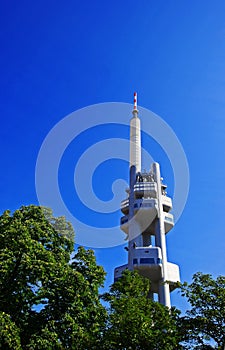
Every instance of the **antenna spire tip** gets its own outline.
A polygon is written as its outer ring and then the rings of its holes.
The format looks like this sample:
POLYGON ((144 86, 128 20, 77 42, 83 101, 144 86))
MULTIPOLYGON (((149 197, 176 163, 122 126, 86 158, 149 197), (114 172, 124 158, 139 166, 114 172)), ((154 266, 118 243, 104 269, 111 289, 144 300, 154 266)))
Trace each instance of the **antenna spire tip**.
POLYGON ((134 92, 134 106, 133 110, 136 111, 137 111, 137 92, 134 92))

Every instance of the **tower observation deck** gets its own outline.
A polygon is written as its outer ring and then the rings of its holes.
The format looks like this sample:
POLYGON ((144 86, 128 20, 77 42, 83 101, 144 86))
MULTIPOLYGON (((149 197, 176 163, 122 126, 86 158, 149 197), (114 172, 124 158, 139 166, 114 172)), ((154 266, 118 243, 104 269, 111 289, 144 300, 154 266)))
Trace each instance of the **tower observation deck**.
POLYGON ((123 215, 121 218, 121 228, 124 232, 128 241, 128 263, 114 269, 114 281, 121 277, 123 270, 127 269, 132 270, 136 270, 151 281, 151 286, 150 293, 153 297, 154 293, 158 294, 158 301, 164 305, 170 307, 170 292, 176 288, 176 282, 180 281, 179 266, 167 261, 166 234, 174 227, 174 221, 173 216, 170 212, 172 208, 172 202, 171 198, 167 196, 166 190, 167 186, 163 184, 160 172, 160 167, 158 163, 152 163, 149 172, 141 172, 141 149, 140 120, 138 116, 137 101, 137 95, 135 92, 134 97, 134 103, 133 116, 130 122, 130 169, 129 188, 127 191, 127 198, 121 202, 121 211, 123 215))

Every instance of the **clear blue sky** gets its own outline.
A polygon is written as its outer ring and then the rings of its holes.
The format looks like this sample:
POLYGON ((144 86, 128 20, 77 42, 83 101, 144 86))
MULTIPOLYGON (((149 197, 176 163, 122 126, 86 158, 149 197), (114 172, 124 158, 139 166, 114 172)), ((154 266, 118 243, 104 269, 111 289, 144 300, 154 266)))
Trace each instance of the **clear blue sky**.
MULTIPOLYGON (((140 105, 156 113, 170 125, 183 145, 189 164, 191 181, 188 201, 182 216, 176 226, 168 235, 168 259, 180 265, 182 280, 190 280, 193 273, 199 271, 216 275, 225 273, 224 203, 225 199, 225 155, 225 2, 221 0, 215 1, 128 1, 46 1, 31 2, 14 0, 0 3, 0 39, 1 99, 0 103, 1 119, 0 137, 1 145, 1 183, 0 210, 10 209, 14 210, 24 204, 38 203, 35 188, 35 166, 38 153, 44 139, 53 126, 68 114, 82 107, 103 102, 122 102, 131 103, 133 92, 138 91, 140 105)), ((108 273, 107 284, 111 283, 113 268, 126 262, 126 253, 122 247, 107 249, 96 249, 97 259, 108 273)), ((114 174, 121 173, 126 181, 127 171, 125 165, 117 163, 114 174)), ((76 203, 78 216, 88 221, 89 215, 76 203)), ((73 170, 65 159, 65 173, 72 178, 73 170)), ((165 181, 172 186, 171 172, 163 173, 165 181)), ((104 200, 106 185, 102 194, 98 182, 95 186, 98 195, 104 200)), ((153 155, 161 163, 162 169, 167 169, 159 149, 159 156, 153 155)), ((106 164, 98 171, 103 171, 103 176, 109 173, 106 164)), ((178 299, 174 291, 173 300, 179 306, 178 299)), ((71 197, 68 206, 73 206, 71 197)), ((65 192, 70 192, 70 188, 65 188, 65 192)), ((50 157, 48 166, 52 166, 50 157)))

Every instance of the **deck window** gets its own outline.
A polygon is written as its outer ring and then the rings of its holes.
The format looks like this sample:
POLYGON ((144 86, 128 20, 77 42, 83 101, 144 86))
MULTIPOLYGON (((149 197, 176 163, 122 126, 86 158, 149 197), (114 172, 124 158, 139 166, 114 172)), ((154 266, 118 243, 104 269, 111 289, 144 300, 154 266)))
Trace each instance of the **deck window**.
POLYGON ((154 264, 155 262, 154 258, 141 258, 140 260, 140 264, 154 264))

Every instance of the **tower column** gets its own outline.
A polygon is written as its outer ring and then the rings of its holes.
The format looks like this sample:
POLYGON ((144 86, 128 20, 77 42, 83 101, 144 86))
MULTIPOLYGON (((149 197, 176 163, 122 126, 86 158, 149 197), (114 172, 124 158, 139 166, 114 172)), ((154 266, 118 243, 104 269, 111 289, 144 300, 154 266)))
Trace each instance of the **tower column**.
POLYGON ((152 165, 153 171, 155 175, 157 186, 158 208, 158 218, 156 221, 156 230, 155 234, 156 242, 156 246, 159 246, 161 248, 162 256, 162 270, 163 274, 162 279, 159 283, 159 302, 166 306, 171 307, 170 299, 170 295, 169 284, 165 282, 168 281, 167 264, 167 255, 166 242, 165 231, 164 218, 162 202, 161 176, 160 172, 160 168, 158 163, 153 163, 152 165))

